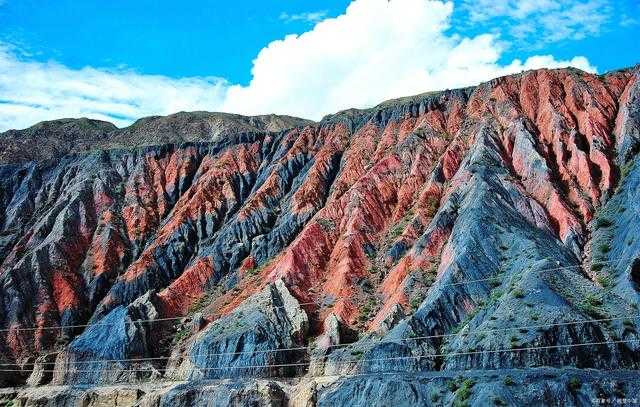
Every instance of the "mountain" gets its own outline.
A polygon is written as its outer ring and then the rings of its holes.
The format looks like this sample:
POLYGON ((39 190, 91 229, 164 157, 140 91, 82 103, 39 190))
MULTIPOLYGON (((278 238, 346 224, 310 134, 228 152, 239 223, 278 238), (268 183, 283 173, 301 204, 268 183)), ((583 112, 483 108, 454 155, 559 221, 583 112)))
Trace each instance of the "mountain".
POLYGON ((312 121, 288 116, 268 115, 250 117, 226 113, 196 112, 181 112, 163 117, 157 116, 140 119, 130 126, 120 129, 108 122, 83 118, 79 119, 64 119, 42 122, 23 130, 10 130, 0 134, 0 163, 4 164, 55 159, 70 153, 80 153, 94 150, 119 148, 134 149, 141 146, 188 142, 207 142, 233 134, 259 132, 274 132, 302 125, 311 125, 312 121))
POLYGON ((601 399, 640 398, 640 337, 639 333, 640 269, 640 65, 598 76, 574 69, 538 70, 495 79, 475 87, 430 93, 388 101, 370 109, 352 109, 327 116, 317 123, 283 116, 248 117, 200 112, 142 119, 126 129, 87 119, 54 121, 0 135, 0 311, 3 399, 45 405, 292 405, 297 406, 480 405, 589 405, 601 399))

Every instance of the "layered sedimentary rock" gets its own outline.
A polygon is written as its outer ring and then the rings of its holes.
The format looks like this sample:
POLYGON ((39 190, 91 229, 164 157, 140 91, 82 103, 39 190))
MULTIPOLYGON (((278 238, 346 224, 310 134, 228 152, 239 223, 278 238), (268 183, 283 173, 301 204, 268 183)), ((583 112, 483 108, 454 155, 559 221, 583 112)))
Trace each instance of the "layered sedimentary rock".
POLYGON ((87 120, 53 122, 1 135, 0 197, 1 363, 16 374, 2 376, 6 385, 30 384, 99 385, 165 380, 186 382, 153 401, 178 405, 232 385, 238 398, 220 398, 221 402, 299 403, 291 398, 299 390, 309 405, 366 404, 379 397, 384 405, 394 404, 394 394, 411 392, 417 404, 433 397, 448 405, 461 395, 448 389, 443 379, 473 371, 475 386, 466 383, 467 402, 486 403, 494 393, 514 406, 525 400, 491 378, 505 369, 526 369, 518 391, 544 404, 537 391, 542 387, 565 405, 580 404, 598 394, 637 394, 637 385, 625 371, 639 368, 638 304, 640 289, 640 241, 637 236, 640 127, 639 100, 640 72, 637 67, 598 76, 572 69, 532 71, 487 82, 476 87, 426 94, 386 102, 372 109, 339 112, 316 123, 279 116, 252 118, 201 113, 143 119, 126 130, 87 120), (545 380, 545 368, 616 370, 624 389, 598 389, 595 379, 580 369, 575 374, 590 385, 578 386, 568 377, 545 380), (39 152, 11 154, 44 134, 47 145, 60 146, 55 155, 39 152), (302 391, 291 380, 317 381, 302 391), (341 376, 325 387, 323 379, 341 376), (195 384, 206 379, 209 390, 195 384), (83 140, 71 147, 67 140, 83 140))

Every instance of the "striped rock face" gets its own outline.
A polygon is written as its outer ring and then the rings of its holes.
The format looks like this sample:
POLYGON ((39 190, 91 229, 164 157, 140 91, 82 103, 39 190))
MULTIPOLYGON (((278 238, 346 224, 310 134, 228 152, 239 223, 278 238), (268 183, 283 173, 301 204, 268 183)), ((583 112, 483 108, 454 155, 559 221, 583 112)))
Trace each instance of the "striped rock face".
MULTIPOLYGON (((575 70, 539 70, 496 79, 472 88, 431 93, 386 102, 372 109, 342 111, 315 123, 289 117, 268 116, 250 118, 199 113, 147 119, 121 131, 103 123, 52 122, 0 135, 0 285, 0 352, 4 364, 19 373, 4 376, 5 384, 23 384, 32 372, 60 384, 129 382, 157 376, 176 380, 206 378, 352 375, 385 372, 447 374, 455 371, 550 367, 564 368, 635 369, 640 363, 637 310, 640 290, 639 152, 640 146, 640 71, 637 67, 598 76, 575 70), (38 140, 56 150, 28 149, 38 140)), ((330 404, 347 400, 354 387, 365 386, 354 403, 370 404, 376 397, 370 378, 362 377, 309 393, 307 399, 330 404)), ((411 381, 416 403, 446 384, 432 381, 428 390, 411 381)), ((392 393, 404 386, 382 381, 382 402, 396 403, 392 393)), ((558 378, 557 397, 567 397, 568 378, 558 378)), ((180 403, 179 392, 167 396, 168 403, 180 403)), ((499 385, 479 377, 487 390, 499 385)), ((531 377, 531 383, 545 382, 542 376, 531 377)), ((277 387, 284 398, 291 389, 277 387)), ((493 397, 488 390, 476 397, 493 397)))

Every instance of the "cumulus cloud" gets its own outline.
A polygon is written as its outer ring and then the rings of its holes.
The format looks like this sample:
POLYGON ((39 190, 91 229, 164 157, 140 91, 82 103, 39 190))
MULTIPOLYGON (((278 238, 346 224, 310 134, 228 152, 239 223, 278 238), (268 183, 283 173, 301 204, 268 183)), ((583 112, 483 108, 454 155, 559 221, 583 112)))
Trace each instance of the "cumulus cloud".
POLYGON ((63 117, 88 117, 108 120, 123 126, 142 116, 171 113, 182 110, 206 110, 253 114, 279 113, 317 119, 326 114, 350 107, 368 107, 386 99, 434 90, 472 85, 499 76, 534 68, 574 66, 592 72, 596 70, 584 56, 560 61, 549 55, 534 56, 524 61, 499 62, 503 51, 496 35, 486 34, 469 37, 449 33, 453 4, 449 2, 421 0, 354 0, 342 15, 322 20, 307 32, 271 42, 260 51, 253 63, 252 78, 247 86, 235 85, 219 78, 189 78, 177 79, 161 76, 145 75, 121 69, 69 68, 54 62, 35 62, 0 44, 0 130, 26 127, 38 121, 63 117))
POLYGON ((595 70, 584 57, 568 61, 558 61, 549 56, 531 58, 524 62, 517 60, 505 65, 498 63, 502 50, 494 35, 485 34, 469 38, 447 34, 453 9, 452 2, 416 0, 391 1, 383 0, 357 0, 352 2, 343 15, 323 20, 311 30, 300 35, 290 35, 263 48, 254 62, 251 81, 248 86, 230 86, 224 106, 229 110, 253 114, 271 111, 286 113, 317 119, 324 114, 345 108, 369 106, 386 99, 424 91, 465 86, 478 83, 493 77, 541 66, 556 67, 574 65, 589 71, 595 70))

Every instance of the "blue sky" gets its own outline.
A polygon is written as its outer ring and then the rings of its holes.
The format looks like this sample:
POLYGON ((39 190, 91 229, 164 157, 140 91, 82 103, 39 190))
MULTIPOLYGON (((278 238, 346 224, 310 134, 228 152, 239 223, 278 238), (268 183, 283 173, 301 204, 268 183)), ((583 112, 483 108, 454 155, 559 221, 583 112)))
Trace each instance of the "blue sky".
POLYGON ((586 70, 601 72, 640 63, 637 41, 640 35, 640 2, 633 0, 457 0, 449 2, 422 0, 314 0, 222 2, 185 1, 59 0, 51 3, 31 0, 0 0, 0 130, 24 127, 48 118, 85 116, 108 120, 122 126, 144 115, 171 113, 178 110, 219 110, 250 114, 287 113, 316 119, 346 107, 366 107, 392 97, 472 84, 524 69, 573 65, 586 70))
POLYGON ((301 33, 311 28, 314 19, 304 18, 306 13, 320 13, 317 17, 338 15, 346 9, 350 1, 314 0, 275 1, 269 0, 236 2, 185 0, 181 1, 125 0, 59 0, 46 2, 34 0, 6 0, 0 11, 0 39, 21 46, 38 60, 53 59, 73 68, 92 66, 108 67, 125 65, 146 74, 162 74, 173 77, 212 76, 223 77, 235 83, 247 84, 251 77, 251 62, 264 45, 289 33, 301 33))

